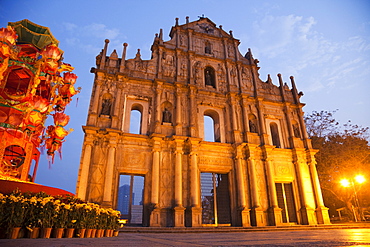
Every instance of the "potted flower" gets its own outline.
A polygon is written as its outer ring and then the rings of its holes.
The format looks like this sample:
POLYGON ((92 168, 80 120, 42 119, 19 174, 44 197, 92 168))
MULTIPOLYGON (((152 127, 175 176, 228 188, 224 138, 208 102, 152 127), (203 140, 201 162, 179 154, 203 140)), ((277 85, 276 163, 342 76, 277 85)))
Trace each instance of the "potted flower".
POLYGON ((25 220, 25 213, 27 209, 28 205, 27 199, 25 199, 23 195, 21 195, 19 191, 15 191, 8 196, 3 197, 2 201, 4 201, 2 204, 3 210, 2 212, 3 216, 3 220, 2 225, 7 229, 7 233, 10 238, 17 238, 20 230, 25 220))
POLYGON ((28 234, 30 238, 37 238, 39 234, 39 230, 41 226, 42 221, 40 217, 41 213, 41 202, 40 204, 41 199, 36 196, 29 195, 28 202, 28 207, 26 211, 25 222, 26 229, 30 232, 28 234))
POLYGON ((50 236, 51 230, 54 224, 54 217, 55 219, 57 213, 55 208, 54 199, 54 198, 49 196, 49 197, 40 198, 40 209, 41 207, 40 216, 42 229, 41 233, 41 237, 44 238, 49 238, 50 236))

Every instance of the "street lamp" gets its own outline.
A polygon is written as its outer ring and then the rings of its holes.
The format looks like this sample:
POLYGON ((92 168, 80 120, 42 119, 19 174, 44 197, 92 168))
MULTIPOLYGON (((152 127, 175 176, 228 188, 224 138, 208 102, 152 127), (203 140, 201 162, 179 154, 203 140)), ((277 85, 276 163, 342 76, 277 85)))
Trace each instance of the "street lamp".
MULTIPOLYGON (((352 186, 354 192, 355 198, 355 204, 358 210, 358 212, 360 216, 360 221, 363 220, 363 215, 358 198, 355 183, 356 182, 359 184, 361 184, 365 182, 366 180, 364 176, 362 175, 358 175, 353 179, 349 179, 351 180, 346 179, 342 179, 340 182, 343 187, 348 187, 352 186)), ((353 211, 356 223, 358 221, 357 218, 356 214, 353 209, 353 211)))

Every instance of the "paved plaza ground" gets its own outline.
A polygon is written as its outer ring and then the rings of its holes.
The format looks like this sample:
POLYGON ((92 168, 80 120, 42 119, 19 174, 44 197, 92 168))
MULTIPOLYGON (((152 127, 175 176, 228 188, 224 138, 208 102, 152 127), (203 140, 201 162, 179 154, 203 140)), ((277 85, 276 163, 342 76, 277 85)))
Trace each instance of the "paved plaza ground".
POLYGON ((167 231, 147 232, 134 232, 125 231, 120 233, 118 237, 106 238, 91 238, 81 239, 75 238, 51 239, 17 239, 13 240, 7 239, 0 239, 0 246, 5 247, 54 247, 87 246, 91 247, 100 246, 143 246, 147 247, 156 246, 370 246, 370 228, 361 226, 352 228, 299 228, 283 229, 269 228, 257 230, 243 231, 213 231, 197 233, 184 231, 172 232, 167 231))

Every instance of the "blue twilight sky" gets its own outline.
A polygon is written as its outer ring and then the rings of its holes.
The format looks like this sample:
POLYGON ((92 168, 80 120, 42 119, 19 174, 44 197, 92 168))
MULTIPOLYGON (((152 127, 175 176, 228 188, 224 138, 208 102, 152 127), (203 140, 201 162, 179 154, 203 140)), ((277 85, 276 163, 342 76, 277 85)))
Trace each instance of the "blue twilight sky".
POLYGON ((81 126, 85 125, 93 80, 93 74, 89 73, 91 67, 95 67, 95 57, 103 47, 105 38, 110 39, 108 55, 115 49, 121 58, 123 42, 129 44, 126 58, 133 58, 139 47, 143 59, 150 59, 150 47, 156 34, 162 27, 165 40, 169 40, 169 32, 178 16, 180 25, 185 23, 185 17, 189 16, 189 21, 194 21, 203 14, 214 22, 217 26, 222 25, 225 31, 232 30, 234 37, 240 40, 239 50, 244 55, 250 47, 253 54, 260 62, 260 78, 265 81, 270 73, 274 84, 278 85, 276 73, 281 73, 285 82, 290 85, 289 76, 293 75, 299 91, 303 91, 304 95, 300 100, 306 104, 304 111, 309 113, 315 110, 340 110, 334 115, 342 124, 348 120, 363 126, 370 126, 369 108, 370 104, 370 19, 370 0, 314 0, 306 1, 288 0, 284 1, 268 0, 201 0, 173 1, 125 0, 54 1, 28 0, 0 0, 0 27, 6 27, 7 23, 27 19, 37 24, 49 27, 54 36, 61 42, 59 46, 64 52, 64 62, 72 64, 78 77, 76 85, 83 88, 76 108, 76 96, 66 112, 72 117, 68 127, 75 130, 69 135, 63 145, 63 156, 61 161, 57 156, 50 170, 45 155, 41 159, 36 183, 58 187, 75 193, 83 136, 81 126))

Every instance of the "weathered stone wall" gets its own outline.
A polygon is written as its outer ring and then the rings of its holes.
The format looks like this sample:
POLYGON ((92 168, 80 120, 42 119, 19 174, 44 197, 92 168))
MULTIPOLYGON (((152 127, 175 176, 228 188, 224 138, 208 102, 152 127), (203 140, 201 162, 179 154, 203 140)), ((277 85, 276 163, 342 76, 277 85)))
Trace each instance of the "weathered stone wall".
POLYGON ((207 18, 201 19, 181 25, 177 24, 171 29, 169 41, 164 41, 162 30, 157 34, 151 47, 152 55, 151 60, 142 60, 139 49, 134 59, 126 59, 126 43, 120 59, 115 50, 108 57, 107 53, 109 40, 106 40, 105 47, 96 59, 96 66, 91 72, 95 74, 94 84, 87 122, 84 127, 85 137, 76 194, 83 199, 100 203, 106 206, 116 207, 117 202, 119 174, 144 176, 143 226, 202 226, 202 211, 200 173, 228 174, 228 189, 231 220, 229 225, 240 226, 282 225, 286 223, 307 224, 328 223, 327 210, 323 204, 315 166, 314 153, 304 127, 302 107, 293 77, 291 89, 278 74, 279 86, 274 85, 269 75, 265 83, 259 77, 258 59, 254 59, 250 49, 243 57, 238 49, 239 41, 233 37, 232 32, 227 33, 207 18), (283 218, 286 208, 278 208, 283 202, 277 196, 275 183, 287 183, 292 185, 294 197, 291 201, 296 209, 297 222, 284 222, 283 218), (215 142, 204 141, 204 116, 210 116, 214 122, 215 142), (131 110, 137 110, 141 113, 140 134, 130 134, 131 110))

